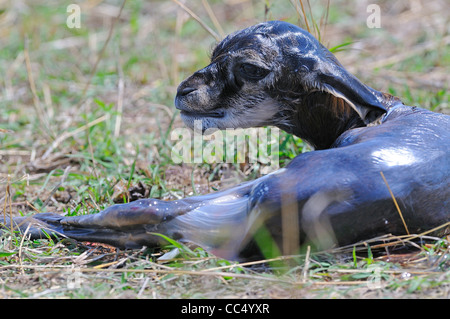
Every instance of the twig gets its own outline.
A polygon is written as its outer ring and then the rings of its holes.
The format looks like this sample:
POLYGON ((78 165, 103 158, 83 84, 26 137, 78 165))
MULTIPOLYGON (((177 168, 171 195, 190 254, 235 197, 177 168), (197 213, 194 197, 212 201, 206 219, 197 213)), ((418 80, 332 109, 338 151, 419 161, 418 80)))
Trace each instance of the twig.
POLYGON ((40 211, 33 205, 27 200, 26 203, 26 205, 33 209, 35 212, 39 213, 40 211))
POLYGON ((225 33, 213 11, 207 0, 202 0, 202 3, 208 14, 211 20, 218 31, 220 35, 221 39, 225 37, 225 33))
POLYGON ((28 43, 29 42, 25 41, 24 56, 28 77, 30 87, 33 97, 33 104, 36 110, 40 123, 44 126, 45 130, 43 130, 50 139, 53 139, 55 135, 50 128, 46 115, 40 104, 40 101, 37 94, 37 91, 32 72, 32 69, 28 49, 28 43))
POLYGON ((146 276, 145 279, 142 285, 142 286, 139 291, 137 295, 138 299, 141 296, 144 291, 144 290, 146 287, 149 280, 148 276, 147 278, 146 276))
MULTIPOLYGON (((24 241, 27 234, 30 228, 31 224, 32 223, 29 223, 23 235, 22 234, 21 242, 20 242, 18 255, 19 259, 19 263, 21 267, 21 271, 23 275, 24 273, 24 271, 22 263, 22 250, 24 241)), ((11 225, 13 225, 13 222, 11 218, 11 225)))
POLYGON ((123 71, 120 59, 120 53, 118 48, 118 57, 117 68, 119 77, 118 84, 118 91, 117 108, 117 112, 114 131, 114 137, 119 138, 121 125, 123 108, 124 92, 124 80, 123 71))
MULTIPOLYGON (((12 202, 11 198, 10 183, 10 178, 8 175, 8 182, 6 188, 6 192, 8 197, 7 198, 9 202, 10 219, 10 223, 11 233, 15 232, 14 231, 14 226, 12 220, 13 222, 12 211, 12 202)), ((5 200, 5 204, 6 206, 6 202, 5 200)))
POLYGON ((320 24, 320 29, 324 30, 321 33, 321 40, 324 41, 325 41, 326 34, 326 30, 328 23, 329 14, 330 0, 327 1, 327 6, 326 10, 325 17, 322 17, 320 24))
MULTIPOLYGON (((406 272, 407 272, 411 274, 424 275, 432 275, 440 272, 438 271, 414 270, 408 269, 403 268, 399 269, 387 269, 383 270, 383 273, 390 274, 400 274, 406 272)), ((340 273, 360 273, 365 271, 361 269, 331 268, 327 268, 327 272, 333 273, 331 272, 340 273)), ((368 272, 371 270, 367 269, 366 271, 368 272)))
POLYGON ((106 114, 96 119, 85 125, 81 126, 73 131, 69 132, 67 132, 67 131, 62 134, 56 139, 55 139, 51 145, 47 150, 42 157, 43 159, 47 158, 52 151, 62 142, 68 138, 78 134, 79 133, 95 125, 104 121, 109 118, 109 114, 106 114))
POLYGON ((221 39, 221 37, 214 31, 203 22, 193 11, 188 8, 183 4, 177 0, 171 0, 174 2, 178 5, 185 11, 194 19, 208 32, 217 40, 215 41, 220 41, 221 39))
POLYGON ((8 175, 7 183, 5 192, 4 203, 3 216, 3 220, 6 224, 6 208, 8 200, 8 194, 9 184, 10 176, 8 175))
POLYGON ((117 260, 115 261, 110 262, 102 264, 101 264, 94 266, 93 267, 93 268, 98 269, 100 269, 105 268, 110 266, 115 265, 120 262, 122 262, 122 260, 117 260))
POLYGON ((70 266, 64 266, 56 267, 58 266, 49 267, 46 265, 41 266, 39 265, 8 265, 6 266, 0 266, 0 270, 5 269, 24 268, 48 271, 59 272, 70 267, 70 269, 77 272, 120 273, 131 273, 162 274, 183 275, 206 276, 206 277, 211 276, 215 277, 220 276, 257 280, 260 281, 267 281, 291 284, 297 284, 299 283, 286 280, 283 280, 278 277, 274 278, 263 276, 236 273, 218 272, 207 272, 184 270, 176 270, 154 269, 137 269, 115 268, 100 269, 90 268, 74 268, 70 266))
POLYGON ((302 257, 302 255, 285 255, 273 258, 247 262, 242 263, 238 263, 230 265, 223 266, 211 268, 209 268, 201 270, 201 271, 206 272, 212 272, 217 270, 221 270, 230 269, 237 267, 244 267, 261 264, 268 263, 275 261, 281 261, 302 257))
POLYGON ((30 151, 24 150, 16 150, 13 149, 9 150, 0 150, 0 157, 1 155, 12 156, 28 156, 32 153, 30 151))
POLYGON ((119 12, 117 17, 112 21, 111 26, 109 30, 108 35, 104 44, 99 54, 90 74, 87 82, 82 92, 82 96, 79 105, 81 105, 85 95, 89 87, 96 72, 99 63, 102 58, 106 48, 112 36, 115 24, 119 19, 122 13, 124 7, 127 0, 124 0, 122 4, 119 12))
POLYGON ((311 32, 308 21, 307 16, 305 12, 305 11, 302 0, 299 0, 301 7, 302 12, 306 26, 308 32, 311 33, 311 32))
POLYGON ((395 197, 382 171, 380 171, 380 173, 386 185, 393 200, 399 214, 402 221, 407 234, 410 235, 408 228, 406 224, 399 206, 395 197))
MULTIPOLYGON (((408 237, 405 239, 410 240, 415 239, 421 237, 425 235, 436 231, 443 228, 448 227, 450 226, 450 221, 439 226, 421 233, 416 235, 410 235, 398 236, 398 238, 408 237)), ((372 245, 372 249, 376 248, 380 248, 388 246, 392 246, 403 242, 405 240, 399 240, 390 243, 380 244, 373 246, 372 245)))
POLYGON ((98 180, 99 176, 98 172, 97 171, 97 162, 95 158, 92 144, 91 139, 89 134, 87 134, 88 146, 88 147, 92 162, 92 170, 94 174, 95 179, 98 180))
POLYGON ((305 282, 307 281, 308 276, 308 272, 310 261, 310 252, 311 248, 308 244, 306 254, 304 268, 302 274, 302 281, 305 282))
POLYGON ((61 179, 61 180, 52 190, 41 208, 41 210, 45 207, 46 207, 51 198, 58 189, 59 187, 63 185, 66 179, 71 168, 71 166, 70 165, 65 168, 62 178, 61 179))

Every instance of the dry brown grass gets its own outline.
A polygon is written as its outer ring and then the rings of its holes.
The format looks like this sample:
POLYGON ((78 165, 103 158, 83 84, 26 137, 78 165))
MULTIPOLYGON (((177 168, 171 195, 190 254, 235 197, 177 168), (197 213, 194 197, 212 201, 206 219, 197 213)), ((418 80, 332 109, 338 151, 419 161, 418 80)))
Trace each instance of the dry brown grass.
MULTIPOLYGON (((211 187, 222 188, 259 175, 259 171, 250 165, 197 166, 188 164, 174 165, 168 156, 171 143, 165 136, 170 128, 183 126, 172 104, 177 84, 185 77, 207 63, 209 49, 225 34, 266 19, 284 19, 305 26, 304 13, 309 15, 310 9, 305 1, 303 11, 288 1, 262 1, 237 0, 184 2, 192 13, 188 13, 174 1, 127 2, 116 23, 122 1, 88 1, 81 4, 83 26, 79 31, 65 28, 67 2, 49 0, 41 3, 18 1, 1 2, 0 23, 0 69, 3 75, 0 108, 0 206, 5 214, 32 214, 38 211, 55 211, 73 213, 94 212, 129 195, 127 187, 142 184, 147 195, 169 199, 209 192, 211 187), (136 167, 130 179, 130 167, 136 167)), ((366 244, 359 245, 353 257, 353 247, 238 265, 197 252, 185 259, 157 262, 158 251, 117 252, 111 247, 47 241, 31 242, 7 233, 2 236, 0 248, 0 295, 4 298, 201 298, 418 298, 448 298, 450 277, 448 268, 449 240, 422 234, 421 238, 430 242, 426 247, 406 236, 396 243, 386 238, 377 239, 377 243, 388 241, 373 251, 386 253, 369 258, 366 244), (283 267, 276 276, 267 268, 267 264, 283 267), (368 286, 373 278, 380 279, 381 287, 368 286), (400 247, 418 250, 398 253, 400 247)), ((423 1, 379 1, 382 12, 382 29, 368 29, 365 23, 367 2, 340 1, 330 1, 326 30, 321 33, 322 42, 330 48, 351 41, 352 45, 336 54, 343 65, 373 87, 399 95, 408 103, 448 113, 449 7, 445 0, 423 1)), ((322 18, 328 3, 312 4, 311 13, 322 18)))

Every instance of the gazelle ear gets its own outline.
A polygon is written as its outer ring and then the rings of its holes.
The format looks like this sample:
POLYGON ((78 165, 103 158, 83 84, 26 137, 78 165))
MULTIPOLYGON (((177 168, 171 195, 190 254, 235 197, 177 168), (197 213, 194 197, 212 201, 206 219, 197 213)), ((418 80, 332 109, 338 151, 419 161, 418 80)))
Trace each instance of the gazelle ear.
POLYGON ((342 65, 332 65, 333 72, 329 73, 325 73, 319 72, 317 75, 322 90, 344 100, 359 114, 363 121, 367 124, 374 121, 387 111, 386 107, 382 103, 383 100, 382 93, 375 90, 365 85, 341 66, 342 65))
POLYGON ((388 111, 383 104, 384 98, 382 93, 372 89, 365 85, 347 71, 339 62, 334 55, 313 36, 308 32, 294 25, 279 21, 277 22, 269 22, 270 30, 266 30, 266 34, 270 35, 270 41, 277 43, 277 47, 281 49, 282 63, 294 74, 298 74, 294 82, 301 84, 306 91, 311 90, 313 91, 318 90, 326 92, 346 101, 359 115, 366 124, 374 121, 388 111))

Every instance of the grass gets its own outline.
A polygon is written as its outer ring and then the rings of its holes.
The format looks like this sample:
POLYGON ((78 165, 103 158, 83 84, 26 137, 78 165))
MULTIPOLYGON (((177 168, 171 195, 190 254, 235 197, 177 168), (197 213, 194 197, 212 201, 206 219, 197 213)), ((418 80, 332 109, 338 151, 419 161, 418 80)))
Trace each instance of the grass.
MULTIPOLYGON (((1 80, 0 117, 0 206, 4 214, 27 215, 37 212, 56 211, 70 215, 95 213, 108 206, 142 197, 170 199, 211 192, 261 175, 259 165, 201 164, 173 164, 170 153, 173 143, 168 137, 172 129, 183 126, 173 103, 176 87, 182 79, 208 63, 208 55, 216 40, 208 31, 171 1, 127 1, 119 21, 111 28, 113 18, 120 11, 121 1, 105 1, 93 6, 82 6, 81 29, 66 28, 68 1, 47 0, 0 8, 0 72, 5 75, 1 80)), ((29 242, 15 232, 4 232, 0 242, 1 296, 5 298, 308 298, 418 298, 448 298, 450 280, 448 238, 424 237, 422 243, 404 238, 401 244, 390 243, 386 248, 373 248, 377 243, 342 249, 288 256, 242 265, 212 256, 200 248, 186 247, 175 242, 161 250, 118 251, 108 246, 47 239, 29 242), (175 249, 164 261, 157 259, 175 249)), ((334 49, 341 63, 369 85, 402 97, 405 103, 448 113, 448 77, 446 68, 450 59, 445 29, 448 18, 443 14, 443 1, 428 1, 420 12, 402 2, 395 5, 383 3, 382 29, 368 29, 365 24, 365 9, 343 1, 330 1, 328 27, 319 34, 323 43, 334 49)), ((196 15, 219 35, 267 19, 282 19, 305 26, 303 14, 307 15, 310 28, 323 24, 320 18, 315 21, 310 16, 322 17, 328 4, 305 4, 304 10, 289 1, 215 1, 186 3, 196 15), (203 3, 208 3, 218 22, 214 18, 203 3)), ((301 140, 283 132, 280 142, 281 167, 307 149, 301 140)))

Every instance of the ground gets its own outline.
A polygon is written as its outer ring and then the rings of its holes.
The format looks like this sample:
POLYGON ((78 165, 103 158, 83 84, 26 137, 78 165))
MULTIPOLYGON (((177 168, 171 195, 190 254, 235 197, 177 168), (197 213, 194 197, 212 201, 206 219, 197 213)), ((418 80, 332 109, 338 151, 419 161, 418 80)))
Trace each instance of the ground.
MULTIPOLYGON (((71 215, 94 213, 110 205, 146 197, 172 199, 211 192, 262 175, 263 164, 176 164, 172 161, 170 132, 184 126, 173 104, 177 84, 197 69, 207 65, 210 52, 217 40, 238 29, 266 20, 281 19, 307 28, 334 52, 344 66, 370 86, 400 97, 407 103, 449 114, 448 69, 450 58, 448 27, 450 8, 446 0, 420 1, 316 1, 310 7, 307 1, 257 1, 243 0, 205 1, 140 1, 117 1, 85 1, 79 3, 80 20, 76 19, 72 1, 47 0, 43 1, 6 1, 0 4, 0 69, 2 74, 0 100, 0 206, 4 215, 26 215, 48 211, 71 215), (378 12, 370 4, 376 4, 380 10, 379 20, 373 15, 378 12)), ((448 298, 450 288, 449 239, 424 235, 419 238, 405 237, 400 244, 392 240, 381 248, 382 239, 353 247, 289 256, 243 265, 217 258, 200 249, 184 247, 175 242, 162 250, 117 251, 112 247, 90 243, 56 242, 51 240, 29 241, 13 231, 3 233, 0 244, 0 296, 4 298, 366 298, 448 298), (171 249, 177 249, 169 260, 157 259, 171 249)), ((280 165, 284 167, 295 155, 308 150, 301 140, 284 133, 280 136, 280 165)))

